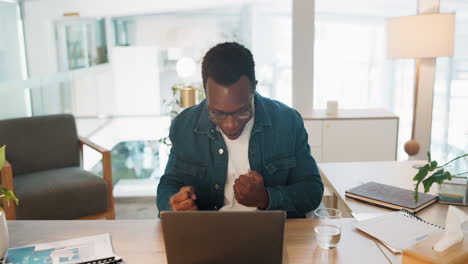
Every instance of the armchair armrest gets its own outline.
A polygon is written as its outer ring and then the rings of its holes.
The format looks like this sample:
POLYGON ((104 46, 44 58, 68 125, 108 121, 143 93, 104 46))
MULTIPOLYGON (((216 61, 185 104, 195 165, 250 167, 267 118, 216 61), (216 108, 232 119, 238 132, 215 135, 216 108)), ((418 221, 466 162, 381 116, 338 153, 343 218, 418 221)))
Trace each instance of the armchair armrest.
POLYGON ((83 137, 79 137, 81 155, 83 152, 83 146, 85 145, 93 149, 102 154, 103 174, 103 176, 106 181, 108 185, 112 187, 112 175, 111 158, 110 151, 98 145, 83 137))
POLYGON ((4 164, 4 166, 1 171, 1 182, 2 186, 9 190, 12 190, 13 188, 13 177, 11 164, 6 160, 4 164))
MULTIPOLYGON (((11 164, 6 160, 4 164, 4 166, 1 171, 1 182, 2 186, 9 190, 14 190, 13 181, 13 174, 11 164)), ((9 205, 4 204, 4 212, 5 210, 7 220, 15 220, 16 218, 16 206, 14 202, 10 202, 9 205)))
POLYGON ((108 150, 98 145, 83 137, 79 137, 81 156, 83 153, 83 146, 85 145, 93 149, 102 154, 103 177, 107 184, 108 196, 108 208, 110 216, 111 217, 107 219, 115 219, 114 205, 113 190, 112 169, 111 162, 111 152, 108 150))
POLYGON ((101 153, 108 152, 110 151, 98 145, 91 141, 86 138, 80 136, 79 139, 81 148, 84 145, 86 145, 91 148, 101 153))

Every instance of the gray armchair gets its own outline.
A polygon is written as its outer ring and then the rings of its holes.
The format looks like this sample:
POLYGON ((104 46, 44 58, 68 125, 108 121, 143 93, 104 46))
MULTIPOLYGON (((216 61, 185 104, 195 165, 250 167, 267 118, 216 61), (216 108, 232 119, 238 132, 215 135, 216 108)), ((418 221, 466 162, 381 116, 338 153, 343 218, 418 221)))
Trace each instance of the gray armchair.
POLYGON ((5 208, 7 219, 30 220, 57 220, 80 219, 115 219, 111 166, 110 152, 83 138, 78 137, 74 117, 70 115, 51 115, 16 119, 0 120, 0 145, 6 145, 7 162, 1 172, 1 183, 5 188, 13 190, 20 201, 19 206, 15 206, 13 202, 5 208), (82 169, 80 163, 83 145, 87 145, 102 154, 103 168, 103 178, 82 169))

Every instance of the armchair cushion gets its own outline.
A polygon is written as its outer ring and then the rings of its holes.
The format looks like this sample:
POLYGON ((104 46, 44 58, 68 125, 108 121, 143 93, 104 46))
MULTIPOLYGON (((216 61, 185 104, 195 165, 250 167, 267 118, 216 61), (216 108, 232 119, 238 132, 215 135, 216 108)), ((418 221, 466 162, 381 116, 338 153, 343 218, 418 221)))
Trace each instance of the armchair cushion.
POLYGON ((14 176, 22 174, 50 169, 80 166, 79 144, 75 121, 73 115, 62 114, 58 115, 42 116, 4 120, 0 120, 0 145, 7 145, 7 158, 12 166, 14 176))
POLYGON ((20 198, 20 203, 16 210, 17 220, 61 220, 76 219, 83 216, 92 215, 103 213, 108 209, 107 196, 107 184, 103 179, 93 174, 78 167, 69 167, 67 168, 55 169, 14 176, 14 187, 16 195, 20 198))

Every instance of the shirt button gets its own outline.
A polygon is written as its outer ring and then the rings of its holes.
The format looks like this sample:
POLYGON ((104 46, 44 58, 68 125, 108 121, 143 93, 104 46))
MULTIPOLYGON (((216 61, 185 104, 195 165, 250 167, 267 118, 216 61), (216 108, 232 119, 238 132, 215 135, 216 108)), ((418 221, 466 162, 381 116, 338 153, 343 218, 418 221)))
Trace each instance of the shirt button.
POLYGON ((221 187, 217 184, 215 184, 214 187, 215 190, 217 190, 221 187))
POLYGON ((224 151, 221 147, 218 151, 218 152, 221 156, 224 152, 224 151))

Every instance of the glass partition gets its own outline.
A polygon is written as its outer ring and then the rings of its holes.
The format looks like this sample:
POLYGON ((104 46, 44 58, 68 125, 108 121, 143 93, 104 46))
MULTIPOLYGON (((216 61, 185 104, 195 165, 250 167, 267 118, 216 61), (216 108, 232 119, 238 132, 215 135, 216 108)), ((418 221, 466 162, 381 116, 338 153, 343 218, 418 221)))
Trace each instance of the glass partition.
MULTIPOLYGON (((113 18, 115 37, 113 54, 117 55, 122 52, 122 48, 129 47, 142 50, 155 46, 158 50, 159 64, 158 68, 159 76, 160 97, 162 102, 173 101, 171 87, 179 83, 191 84, 201 87, 201 62, 203 56, 209 48, 220 42, 231 41, 239 42, 251 50, 254 55, 258 82, 257 90, 263 95, 291 105, 291 83, 292 39, 291 18, 292 0, 283 1, 271 0, 257 3, 225 6, 217 8, 139 15, 113 18), (182 72, 178 69, 177 65, 188 61, 193 65, 189 72, 182 72)), ((160 113, 167 113, 164 103, 160 113)), ((152 57, 148 57, 149 64, 152 57)))
MULTIPOLYGON (((468 3, 463 1, 449 0, 440 0, 440 12, 445 13, 455 13, 455 45, 454 56, 437 58, 435 85, 434 90, 433 113, 431 151, 434 159, 447 161, 464 153, 468 153, 468 120, 466 115, 468 111, 468 49, 466 48, 468 45, 468 3)), ((453 172, 463 172, 468 170, 468 162, 457 162, 454 166, 453 172)))
POLYGON ((0 82, 0 119, 15 118, 29 116, 31 112, 30 105, 31 105, 30 98, 30 93, 32 89, 39 86, 39 82, 35 81, 7 81, 3 82, 0 82))
POLYGON ((25 84, 19 80, 24 80, 27 76, 24 54, 24 45, 22 33, 22 23, 18 4, 14 1, 0 1, 0 118, 8 118, 20 116, 24 116, 30 114, 30 105, 27 92, 25 92, 25 84))

